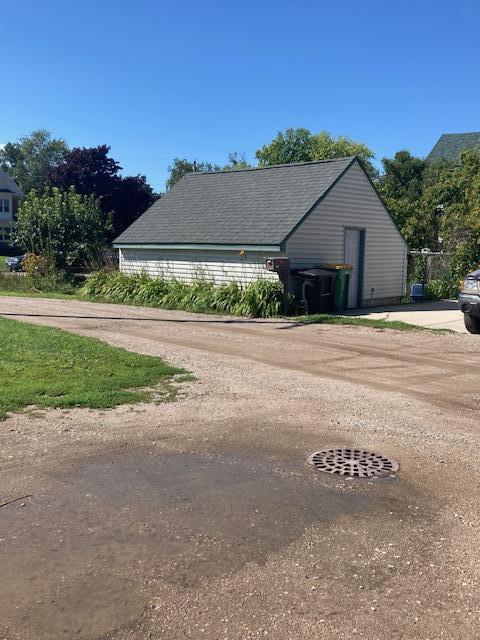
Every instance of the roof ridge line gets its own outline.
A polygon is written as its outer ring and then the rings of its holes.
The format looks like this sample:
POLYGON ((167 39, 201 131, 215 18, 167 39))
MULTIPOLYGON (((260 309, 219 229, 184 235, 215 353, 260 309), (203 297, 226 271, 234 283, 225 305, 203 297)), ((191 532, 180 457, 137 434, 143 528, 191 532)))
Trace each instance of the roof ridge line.
POLYGON ((266 170, 296 166, 305 166, 326 163, 331 163, 345 161, 351 161, 358 156, 352 155, 338 158, 325 159, 319 160, 300 162, 279 164, 253 167, 245 167, 237 169, 222 170, 216 171, 198 171, 186 173, 184 177, 193 176, 199 176, 219 174, 240 173, 238 172, 255 171, 266 170))
POLYGON ((471 132, 467 132, 451 133, 442 133, 440 137, 447 136, 454 136, 473 135, 480 135, 480 131, 475 131, 471 132))

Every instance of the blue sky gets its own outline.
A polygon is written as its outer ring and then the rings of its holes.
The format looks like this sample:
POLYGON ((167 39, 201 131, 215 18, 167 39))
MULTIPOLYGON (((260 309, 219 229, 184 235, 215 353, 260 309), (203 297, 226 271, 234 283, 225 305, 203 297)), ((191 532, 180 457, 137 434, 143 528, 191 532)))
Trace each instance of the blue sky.
POLYGON ((0 142, 10 141, 37 128, 45 128, 74 146, 92 146, 107 143, 127 174, 144 173, 155 188, 163 191, 169 162, 176 156, 224 164, 230 151, 244 152, 252 162, 256 149, 287 127, 305 126, 315 132, 325 130, 367 142, 379 159, 405 147, 418 155, 426 155, 442 132, 480 131, 479 32, 480 6, 477 1, 344 1, 340 2, 264 0, 235 2, 126 0, 84 0, 75 3, 56 0, 24 0, 20 2, 1 2, 2 30, 0 57, 3 97, 0 109, 0 142))

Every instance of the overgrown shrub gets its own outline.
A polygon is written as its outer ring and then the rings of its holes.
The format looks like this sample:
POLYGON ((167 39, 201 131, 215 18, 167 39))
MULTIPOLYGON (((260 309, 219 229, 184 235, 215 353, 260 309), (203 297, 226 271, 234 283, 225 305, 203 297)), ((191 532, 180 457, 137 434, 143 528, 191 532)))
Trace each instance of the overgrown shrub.
POLYGON ((116 251, 110 247, 95 247, 90 250, 90 255, 85 259, 81 269, 89 273, 106 269, 114 271, 118 269, 118 256, 116 251))
POLYGON ((21 204, 12 240, 20 247, 35 254, 48 257, 49 261, 56 269, 72 272, 92 256, 101 248, 105 246, 106 238, 111 226, 110 219, 105 217, 96 198, 92 195, 78 195, 72 187, 64 193, 55 188, 38 193, 34 190, 30 191, 21 204))
POLYGON ((436 279, 429 282, 426 288, 426 298, 430 300, 439 300, 456 298, 460 290, 459 282, 455 283, 451 278, 447 279, 436 279))
POLYGON ((199 279, 191 284, 163 278, 153 278, 144 273, 128 275, 119 272, 99 271, 91 275, 81 289, 82 294, 86 297, 117 303, 149 305, 162 308, 199 312, 212 312, 225 314, 258 317, 272 317, 282 314, 283 294, 280 282, 261 280, 255 281, 244 287, 234 282, 217 286, 211 281, 199 279))
POLYGON ((267 280, 257 280, 242 290, 238 302, 235 306, 235 312, 239 315, 248 315, 256 317, 273 317, 279 315, 282 310, 282 294, 281 285, 267 280))
POLYGON ((34 253, 27 253, 23 259, 21 267, 24 272, 31 277, 38 276, 46 276, 53 271, 53 266, 46 256, 37 255, 34 253))
POLYGON ((42 292, 43 293, 56 293, 69 294, 74 292, 75 288, 69 281, 66 281, 62 275, 57 273, 52 273, 48 275, 39 275, 31 276, 27 274, 23 274, 0 272, 0 291, 13 294, 17 292, 28 293, 42 292))

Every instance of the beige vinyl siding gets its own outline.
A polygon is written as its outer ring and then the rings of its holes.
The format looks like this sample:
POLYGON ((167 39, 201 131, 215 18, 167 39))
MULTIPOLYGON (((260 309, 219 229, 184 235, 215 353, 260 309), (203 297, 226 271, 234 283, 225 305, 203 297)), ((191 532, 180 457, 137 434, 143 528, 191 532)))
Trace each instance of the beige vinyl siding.
POLYGON ((144 272, 155 277, 175 278, 180 281, 189 282, 202 278, 213 281, 217 284, 235 281, 244 284, 260 279, 267 279, 278 280, 278 276, 264 269, 265 255, 254 252, 247 252, 243 258, 238 252, 226 252, 222 253, 211 251, 199 253, 194 251, 184 250, 141 249, 119 249, 119 260, 120 270, 125 273, 137 273, 144 272))
POLYGON ((366 303, 397 298, 405 294, 407 247, 364 173, 357 163, 354 163, 346 173, 292 235, 286 244, 286 254, 290 257, 293 267, 309 266, 320 263, 344 261, 344 244, 345 228, 351 227, 365 229, 365 254, 363 292, 363 298, 366 303))

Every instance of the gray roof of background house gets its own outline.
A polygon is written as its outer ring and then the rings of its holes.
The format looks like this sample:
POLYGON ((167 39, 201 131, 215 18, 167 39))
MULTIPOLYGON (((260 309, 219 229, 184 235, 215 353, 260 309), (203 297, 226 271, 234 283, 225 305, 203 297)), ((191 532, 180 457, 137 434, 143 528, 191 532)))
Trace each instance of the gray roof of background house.
POLYGON ((458 159, 460 154, 464 150, 469 149, 480 148, 480 132, 470 132, 472 133, 443 134, 437 142, 427 157, 427 161, 436 161, 443 159, 454 161, 458 159))
POLYGON ((10 192, 19 197, 23 196, 22 192, 14 180, 7 172, 0 170, 0 192, 10 192))
POLYGON ((245 245, 280 245, 320 198, 329 190, 356 158, 350 157, 340 159, 220 172, 187 174, 168 192, 153 204, 149 209, 115 240, 115 244, 212 244, 245 245))

